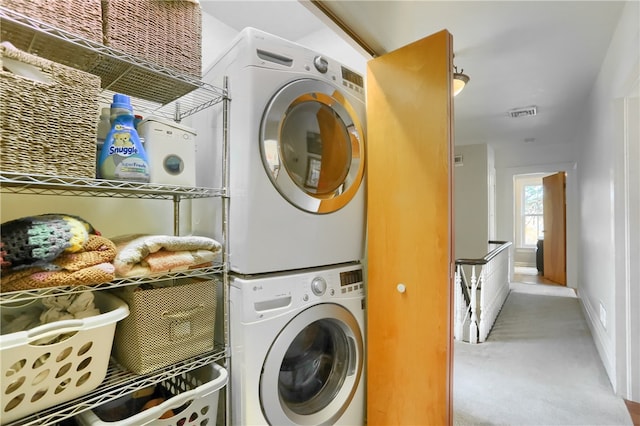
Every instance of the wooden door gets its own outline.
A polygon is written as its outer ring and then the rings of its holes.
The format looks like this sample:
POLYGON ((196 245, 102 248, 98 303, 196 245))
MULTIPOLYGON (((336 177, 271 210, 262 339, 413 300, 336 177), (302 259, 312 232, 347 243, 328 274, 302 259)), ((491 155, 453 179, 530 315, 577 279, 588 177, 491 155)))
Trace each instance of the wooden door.
POLYGON ((543 277, 559 284, 566 285, 566 197, 565 193, 566 183, 566 176, 565 172, 560 172, 543 178, 543 213, 544 231, 543 254, 543 277))
POLYGON ((452 347, 452 261, 453 257, 452 220, 452 37, 446 30, 369 61, 367 74, 368 218, 367 420, 369 425, 443 425, 452 423, 451 373, 452 347))

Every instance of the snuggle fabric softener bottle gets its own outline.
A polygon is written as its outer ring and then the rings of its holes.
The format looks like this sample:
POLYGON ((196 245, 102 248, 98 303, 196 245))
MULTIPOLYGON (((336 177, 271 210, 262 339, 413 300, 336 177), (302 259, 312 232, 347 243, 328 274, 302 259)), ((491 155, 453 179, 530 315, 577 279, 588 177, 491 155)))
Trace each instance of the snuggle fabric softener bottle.
POLYGON ((103 179, 142 182, 149 182, 150 177, 148 158, 134 125, 134 115, 129 96, 115 93, 111 107, 111 121, 112 126, 107 136, 98 161, 99 176, 103 179))

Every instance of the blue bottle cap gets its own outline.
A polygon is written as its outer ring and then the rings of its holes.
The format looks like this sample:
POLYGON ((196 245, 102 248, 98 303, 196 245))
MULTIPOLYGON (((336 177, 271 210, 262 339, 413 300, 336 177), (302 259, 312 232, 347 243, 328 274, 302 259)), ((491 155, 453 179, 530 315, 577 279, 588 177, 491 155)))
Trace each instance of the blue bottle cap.
POLYGON ((126 108, 124 109, 132 110, 132 108, 129 96, 122 94, 114 94, 113 97, 113 103, 111 104, 111 108, 126 108))

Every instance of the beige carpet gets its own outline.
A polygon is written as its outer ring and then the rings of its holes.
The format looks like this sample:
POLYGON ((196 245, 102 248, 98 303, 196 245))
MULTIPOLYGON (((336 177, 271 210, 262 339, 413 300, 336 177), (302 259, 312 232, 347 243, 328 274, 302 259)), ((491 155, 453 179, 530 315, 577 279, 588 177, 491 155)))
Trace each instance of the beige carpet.
POLYGON ((614 395, 611 385, 597 353, 578 300, 573 290, 565 287, 531 284, 513 283, 511 292, 499 316, 487 342, 476 345, 455 342, 454 361, 454 425, 632 425, 631 419, 622 399, 614 395))

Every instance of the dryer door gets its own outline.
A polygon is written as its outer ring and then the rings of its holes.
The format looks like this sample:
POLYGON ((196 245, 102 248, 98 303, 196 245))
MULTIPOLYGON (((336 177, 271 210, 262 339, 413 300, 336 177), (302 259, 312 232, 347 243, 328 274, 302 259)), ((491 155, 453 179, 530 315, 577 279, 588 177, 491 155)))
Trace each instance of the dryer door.
POLYGON ((279 90, 270 101, 263 116, 260 139, 263 164, 274 186, 288 202, 307 212, 322 214, 334 212, 346 205, 355 195, 362 181, 364 173, 364 133, 356 112, 353 107, 335 87, 325 82, 311 79, 302 79, 291 82, 279 90))
POLYGON ((300 313, 289 322, 276 338, 265 360, 260 381, 260 399, 263 413, 271 425, 317 425, 334 424, 346 410, 356 391, 361 377, 363 364, 363 339, 357 322, 351 313, 342 306, 333 304, 320 304, 311 307, 300 313))

